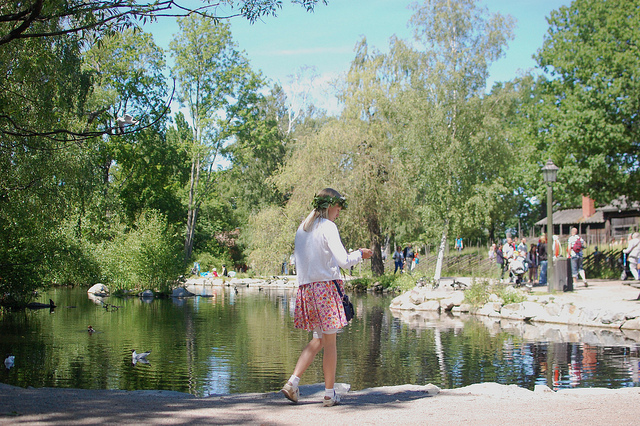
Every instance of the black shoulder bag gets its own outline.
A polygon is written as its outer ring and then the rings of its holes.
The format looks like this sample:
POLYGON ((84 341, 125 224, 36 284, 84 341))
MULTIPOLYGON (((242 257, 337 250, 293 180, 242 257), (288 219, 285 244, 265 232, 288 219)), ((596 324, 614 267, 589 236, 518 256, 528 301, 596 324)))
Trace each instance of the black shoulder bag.
POLYGON ((354 318, 355 312, 353 305, 346 294, 343 294, 341 290, 337 280, 334 280, 334 283, 340 296, 342 299, 346 320, 349 321, 354 318))

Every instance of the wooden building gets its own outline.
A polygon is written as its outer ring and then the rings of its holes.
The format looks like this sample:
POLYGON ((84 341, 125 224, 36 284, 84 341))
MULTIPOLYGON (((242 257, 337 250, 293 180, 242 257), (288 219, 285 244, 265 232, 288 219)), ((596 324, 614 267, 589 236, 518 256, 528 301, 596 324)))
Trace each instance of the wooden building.
MULTIPOLYGON (((553 213, 553 221, 554 235, 559 235, 561 240, 566 240, 570 234, 571 228, 576 227, 579 233, 589 245, 610 243, 614 241, 626 240, 629 233, 637 231, 640 227, 640 202, 627 202, 626 197, 622 197, 604 206, 596 208, 594 200, 587 197, 582 197, 582 209, 572 209, 560 210, 553 213)), ((546 232, 547 219, 546 217, 535 224, 541 232, 546 232)))

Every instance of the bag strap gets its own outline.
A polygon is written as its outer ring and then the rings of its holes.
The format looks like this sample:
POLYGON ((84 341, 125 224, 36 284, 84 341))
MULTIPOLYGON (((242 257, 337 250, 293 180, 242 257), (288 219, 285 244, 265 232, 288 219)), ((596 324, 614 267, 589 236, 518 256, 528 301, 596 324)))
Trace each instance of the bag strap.
POLYGON ((333 280, 334 283, 341 298, 345 297, 344 296, 342 292, 338 283, 338 280, 333 280))

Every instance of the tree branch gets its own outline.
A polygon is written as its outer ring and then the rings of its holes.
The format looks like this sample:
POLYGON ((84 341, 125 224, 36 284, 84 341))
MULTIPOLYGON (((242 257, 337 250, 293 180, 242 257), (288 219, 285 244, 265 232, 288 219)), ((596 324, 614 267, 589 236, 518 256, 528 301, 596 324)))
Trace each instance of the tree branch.
MULTIPOLYGON (((113 135, 118 126, 107 127, 103 130, 93 131, 76 132, 65 129, 58 129, 45 132, 40 132, 22 127, 18 124, 9 116, 4 114, 0 114, 0 119, 4 119, 10 123, 16 130, 8 130, 0 128, 0 134, 16 137, 23 137, 28 138, 41 137, 58 142, 66 142, 77 143, 92 138, 99 137, 103 135, 113 135), (59 135, 69 136, 71 138, 59 137, 59 135)), ((170 110, 170 105, 175 94, 175 80, 171 96, 167 102, 159 116, 155 120, 144 126, 138 127, 131 131, 127 131, 117 134, 122 135, 136 133, 151 127, 158 123, 167 115, 170 110)), ((29 148, 45 151, 64 149, 64 147, 52 148, 34 147, 29 148)), ((89 122, 93 121, 95 118, 90 115, 89 122)))
MULTIPOLYGON (((33 6, 25 10, 0 16, 0 22, 14 23, 18 26, 0 38, 0 46, 19 39, 48 37, 77 33, 93 29, 98 31, 112 24, 117 27, 125 27, 133 25, 134 20, 155 19, 159 17, 184 17, 194 14, 217 21, 243 16, 253 23, 261 17, 267 15, 275 15, 276 11, 282 7, 280 0, 245 0, 225 2, 220 1, 195 8, 183 6, 175 0, 155 1, 148 3, 140 4, 135 1, 131 2, 119 0, 98 0, 83 2, 64 8, 57 13, 42 16, 43 0, 36 0, 33 6), (36 23, 57 23, 63 20, 70 26, 54 31, 28 31, 36 23), (239 12, 222 15, 216 15, 216 9, 224 4, 228 4, 231 9, 239 8, 239 12), (86 19, 96 21, 73 25, 86 19)), ((292 3, 300 5, 311 12, 318 1, 327 4, 327 0, 291 0, 292 3)))

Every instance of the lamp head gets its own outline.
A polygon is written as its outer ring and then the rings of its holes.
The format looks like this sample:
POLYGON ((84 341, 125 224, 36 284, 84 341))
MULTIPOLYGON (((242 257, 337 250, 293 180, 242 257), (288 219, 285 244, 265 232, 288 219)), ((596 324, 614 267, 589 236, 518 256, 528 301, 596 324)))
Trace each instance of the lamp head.
POLYGON ((542 169, 543 176, 545 182, 555 182, 557 178, 557 174, 559 169, 553 162, 550 158, 542 169))

